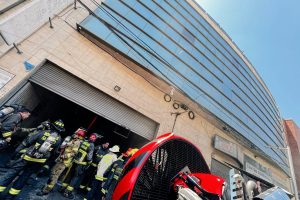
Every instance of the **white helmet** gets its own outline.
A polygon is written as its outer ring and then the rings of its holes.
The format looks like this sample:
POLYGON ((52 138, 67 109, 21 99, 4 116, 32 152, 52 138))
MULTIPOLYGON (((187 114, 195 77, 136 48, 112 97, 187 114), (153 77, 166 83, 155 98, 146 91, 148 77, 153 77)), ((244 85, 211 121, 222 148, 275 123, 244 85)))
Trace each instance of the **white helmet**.
POLYGON ((118 145, 114 145, 113 147, 108 150, 115 153, 120 152, 120 147, 118 145))

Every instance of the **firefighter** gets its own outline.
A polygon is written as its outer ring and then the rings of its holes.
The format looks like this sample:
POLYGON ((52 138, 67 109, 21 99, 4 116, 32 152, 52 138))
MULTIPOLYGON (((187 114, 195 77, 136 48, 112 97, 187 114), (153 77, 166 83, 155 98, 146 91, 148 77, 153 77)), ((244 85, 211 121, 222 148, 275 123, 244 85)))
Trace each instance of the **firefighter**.
POLYGON ((33 173, 45 163, 55 149, 59 147, 61 141, 60 132, 64 131, 64 124, 61 120, 57 120, 53 125, 53 130, 47 130, 41 131, 33 136, 26 142, 25 147, 29 147, 24 155, 17 161, 14 164, 4 175, 0 177, 0 192, 3 193, 8 185, 16 178, 10 189, 8 193, 5 197, 5 199, 12 199, 18 195, 21 191, 27 180, 31 175, 33 173))
POLYGON ((18 113, 15 113, 9 114, 1 118, 0 129, 0 149, 4 149, 8 147, 11 142, 11 138, 13 134, 17 131, 20 126, 21 122, 29 117, 31 113, 30 112, 28 109, 24 108, 21 108, 18 113))
POLYGON ((105 180, 104 175, 105 171, 117 160, 117 156, 116 153, 118 153, 120 149, 119 146, 116 145, 111 148, 110 148, 108 153, 105 155, 103 157, 99 163, 97 167, 97 172, 91 186, 91 190, 88 193, 86 198, 85 199, 89 200, 98 199, 102 196, 101 191, 103 181, 105 180))
POLYGON ((24 133, 25 131, 28 135, 27 136, 22 142, 16 149, 13 155, 12 156, 12 160, 10 162, 10 166, 13 162, 13 161, 20 157, 20 156, 26 152, 26 148, 24 146, 27 142, 28 139, 32 136, 38 133, 39 133, 40 130, 50 130, 51 126, 51 122, 49 120, 42 122, 40 125, 35 128, 21 128, 21 132, 24 133))
POLYGON ((80 189, 86 189, 88 192, 91 188, 90 187, 91 177, 94 177, 96 173, 97 169, 97 165, 100 161, 104 155, 108 153, 109 142, 104 142, 104 143, 95 147, 94 155, 93 157, 93 161, 89 167, 89 169, 84 175, 82 181, 80 185, 80 189))
POLYGON ((73 165, 69 173, 64 181, 62 186, 65 188, 63 194, 64 197, 71 199, 75 198, 74 197, 73 191, 75 186, 80 182, 80 179, 83 174, 87 169, 91 163, 92 161, 94 149, 94 143, 100 136, 96 133, 92 133, 90 136, 88 141, 83 141, 80 146, 78 152, 75 156, 73 165))
POLYGON ((46 185, 42 188, 43 189, 36 194, 40 196, 46 195, 51 192, 51 191, 57 182, 60 176, 64 171, 67 168, 71 166, 74 157, 78 151, 80 145, 85 136, 87 130, 80 128, 76 130, 74 135, 72 139, 69 139, 69 137, 66 138, 62 144, 60 148, 61 152, 59 156, 56 160, 56 163, 51 170, 51 173, 46 185))
MULTIPOLYGON (((105 199, 110 200, 112 197, 113 192, 118 182, 120 177, 122 174, 123 169, 125 165, 131 156, 139 150, 137 148, 131 149, 133 148, 129 148, 128 150, 119 157, 117 161, 114 162, 106 172, 104 175, 107 179, 104 184, 101 190, 102 195, 105 196, 105 199)), ((101 199, 102 196, 101 195, 99 199, 101 199)))

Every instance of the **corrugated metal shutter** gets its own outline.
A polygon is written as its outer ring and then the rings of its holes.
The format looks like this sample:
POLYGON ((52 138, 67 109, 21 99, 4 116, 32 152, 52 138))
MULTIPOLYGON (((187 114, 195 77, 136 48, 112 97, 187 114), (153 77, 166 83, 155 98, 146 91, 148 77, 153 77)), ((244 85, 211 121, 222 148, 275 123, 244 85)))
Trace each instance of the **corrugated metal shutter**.
POLYGON ((5 103, 6 105, 17 104, 22 105, 31 110, 35 110, 33 109, 38 105, 39 101, 38 94, 37 96, 33 86, 32 87, 31 83, 26 83, 20 90, 16 92, 16 94, 5 103))
POLYGON ((95 88, 83 81, 69 73, 57 67, 50 63, 47 63, 39 69, 29 80, 33 82, 83 107, 111 121, 129 129, 133 132, 136 133, 145 138, 151 140, 154 138, 157 128, 158 124, 154 121, 131 108, 120 102, 108 95, 95 88))

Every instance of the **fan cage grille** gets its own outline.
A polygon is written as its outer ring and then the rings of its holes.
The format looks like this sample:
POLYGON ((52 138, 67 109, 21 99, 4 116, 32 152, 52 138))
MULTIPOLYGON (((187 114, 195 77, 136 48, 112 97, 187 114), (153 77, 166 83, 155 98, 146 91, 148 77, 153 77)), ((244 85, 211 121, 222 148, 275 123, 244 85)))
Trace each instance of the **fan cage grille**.
POLYGON ((186 166, 190 169, 191 173, 210 173, 210 172, 204 159, 199 151, 195 146, 191 144, 186 141, 179 139, 174 139, 166 142, 153 151, 142 168, 140 173, 138 177, 133 191, 131 199, 134 200, 166 200, 170 199, 170 189, 171 179, 181 170, 186 166))

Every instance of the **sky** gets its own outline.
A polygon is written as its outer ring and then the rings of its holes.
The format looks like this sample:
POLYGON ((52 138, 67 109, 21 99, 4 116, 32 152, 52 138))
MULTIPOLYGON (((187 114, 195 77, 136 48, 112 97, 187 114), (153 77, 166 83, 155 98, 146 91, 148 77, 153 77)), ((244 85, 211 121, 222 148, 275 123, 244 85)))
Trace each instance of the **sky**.
POLYGON ((264 81, 272 94, 279 108, 281 114, 284 119, 293 119, 300 128, 300 10, 300 0, 288 0, 284 1, 278 0, 196 0, 200 5, 227 33, 231 38, 244 53, 253 65, 264 81))

